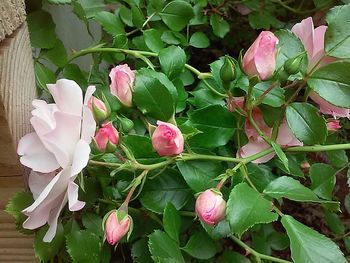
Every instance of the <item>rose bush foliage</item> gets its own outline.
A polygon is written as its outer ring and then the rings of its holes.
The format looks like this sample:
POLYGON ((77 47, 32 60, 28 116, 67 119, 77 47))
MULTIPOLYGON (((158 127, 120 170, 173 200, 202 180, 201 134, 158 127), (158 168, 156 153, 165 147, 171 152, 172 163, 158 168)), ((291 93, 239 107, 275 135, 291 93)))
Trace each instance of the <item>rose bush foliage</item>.
POLYGON ((71 5, 75 14, 89 27, 92 22, 101 25, 103 33, 99 43, 87 43, 85 49, 69 52, 55 33, 55 26, 50 14, 40 8, 29 13, 28 19, 31 41, 34 48, 36 78, 41 98, 34 101, 31 122, 35 132, 23 136, 17 148, 21 163, 31 169, 28 183, 31 191, 19 193, 7 204, 7 211, 15 217, 18 229, 21 233, 35 233, 34 249, 41 262, 301 262, 345 262, 350 250, 348 215, 350 211, 348 185, 340 177, 348 168, 348 138, 350 103, 350 23, 348 17, 350 5, 334 1, 303 1, 294 4, 286 1, 237 1, 175 0, 171 1, 133 0, 117 1, 47 0, 48 4, 71 5), (74 59, 87 55, 93 56, 89 73, 79 67, 74 59), (322 222, 326 227, 320 227, 306 218, 322 222))

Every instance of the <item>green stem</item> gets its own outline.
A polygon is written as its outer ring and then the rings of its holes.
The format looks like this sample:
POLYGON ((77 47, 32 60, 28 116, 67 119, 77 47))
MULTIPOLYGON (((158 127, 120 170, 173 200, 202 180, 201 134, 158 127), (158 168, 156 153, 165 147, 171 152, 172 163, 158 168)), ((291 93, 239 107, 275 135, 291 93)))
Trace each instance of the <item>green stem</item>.
POLYGON ((218 161, 235 162, 239 162, 243 159, 239 158, 230 157, 222 156, 207 155, 201 154, 190 154, 184 153, 180 158, 180 159, 185 161, 192 160, 214 160, 218 161))
POLYGON ((348 144, 340 144, 328 145, 302 146, 289 147, 284 149, 284 151, 289 152, 319 152, 337 150, 345 150, 350 149, 350 143, 346 143, 348 144))
POLYGON ((248 252, 254 256, 259 260, 260 259, 269 260, 273 262, 284 263, 293 263, 290 261, 286 261, 288 260, 281 259, 271 256, 259 253, 250 247, 242 241, 236 237, 234 236, 229 237, 237 244, 243 248, 248 252))

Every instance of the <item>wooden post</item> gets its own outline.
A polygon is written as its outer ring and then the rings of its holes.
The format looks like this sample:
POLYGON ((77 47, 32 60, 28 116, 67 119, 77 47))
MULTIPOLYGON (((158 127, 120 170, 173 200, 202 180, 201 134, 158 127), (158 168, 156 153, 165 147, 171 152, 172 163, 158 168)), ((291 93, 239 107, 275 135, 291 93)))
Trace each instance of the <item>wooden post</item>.
POLYGON ((23 191, 25 186, 24 169, 20 164, 16 152, 16 147, 19 140, 23 135, 30 131, 30 126, 29 122, 31 107, 31 102, 36 93, 34 71, 31 48, 27 26, 25 22, 25 11, 24 0, 1 0, 0 9, 0 262, 4 263, 15 262, 37 262, 34 256, 32 237, 23 235, 17 232, 12 217, 8 215, 3 211, 10 197, 19 191, 23 191))

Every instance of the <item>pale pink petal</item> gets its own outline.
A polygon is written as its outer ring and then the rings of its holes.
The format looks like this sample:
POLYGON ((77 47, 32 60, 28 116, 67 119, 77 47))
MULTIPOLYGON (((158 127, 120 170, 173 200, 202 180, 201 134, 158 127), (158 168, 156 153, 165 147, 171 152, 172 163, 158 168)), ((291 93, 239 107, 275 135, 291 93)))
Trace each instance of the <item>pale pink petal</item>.
POLYGON ((29 133, 20 139, 17 150, 18 155, 21 155, 20 161, 23 165, 28 167, 36 171, 44 173, 52 172, 60 167, 59 163, 56 160, 55 156, 47 150, 41 142, 38 136, 34 133, 29 133))
POLYGON ((39 136, 46 133, 50 131, 55 127, 56 123, 53 114, 57 110, 57 106, 54 104, 47 104, 45 101, 41 100, 33 100, 32 105, 36 108, 31 112, 33 117, 34 118, 38 120, 33 124, 32 122, 32 125, 35 130, 38 134, 39 136), (39 123, 37 122, 41 123, 39 127, 36 127, 35 123, 39 123))
POLYGON ((313 59, 309 60, 309 69, 311 70, 317 63, 318 62, 323 58, 325 54, 324 47, 324 41, 325 33, 327 29, 327 26, 320 26, 315 29, 314 34, 313 51, 312 58, 313 59))
POLYGON ((289 127, 287 122, 285 118, 280 126, 276 142, 281 145, 284 146, 300 146, 304 144, 298 140, 294 135, 289 127))
POLYGON ((66 193, 62 195, 63 197, 63 198, 59 206, 58 206, 54 209, 51 212, 48 221, 49 228, 45 235, 43 239, 44 242, 51 242, 55 236, 56 235, 58 219, 59 216, 61 211, 67 202, 67 193, 66 193))
POLYGON ((81 116, 82 114, 82 108, 83 102, 81 89, 78 84, 74 81, 65 79, 60 79, 55 84, 51 84, 47 85, 49 90, 53 97, 57 106, 60 111, 74 115, 81 116))
POLYGON ((47 173, 40 173, 32 171, 31 172, 29 176, 28 183, 31 192, 32 192, 34 200, 35 198, 36 200, 41 193, 47 186, 56 174, 55 172, 47 173))
POLYGON ((68 186, 68 198, 69 210, 72 211, 76 211, 80 210, 85 206, 85 202, 79 201, 78 198, 78 194, 79 186, 72 181, 71 181, 68 186))
POLYGON ((76 175, 80 172, 81 172, 84 167, 86 167, 89 160, 90 149, 89 144, 82 140, 79 140, 76 145, 75 150, 73 157, 71 171, 71 177, 75 176, 76 175))
POLYGON ((50 215, 50 210, 52 206, 56 206, 57 200, 50 200, 53 202, 49 202, 43 203, 38 207, 36 208, 34 212, 23 212, 24 214, 28 216, 28 217, 23 223, 23 228, 28 229, 35 229, 42 226, 46 224, 50 215))
MULTIPOLYGON (((271 146, 267 143, 265 141, 262 141, 258 142, 248 142, 247 144, 240 148, 238 152, 237 151, 237 156, 240 157, 245 158, 253 155, 270 148, 271 146)), ((273 152, 269 154, 257 159, 252 162, 254 163, 264 163, 270 160, 274 157, 275 153, 273 152)))
POLYGON ((327 114, 331 115, 335 118, 340 117, 345 117, 349 119, 350 119, 350 109, 342 108, 335 106, 322 98, 316 93, 315 92, 311 92, 309 97, 316 103, 320 106, 320 110, 323 114, 327 114))
POLYGON ((56 128, 51 132, 41 137, 45 143, 46 147, 54 154, 57 160, 60 164, 62 168, 66 168, 71 164, 76 144, 80 140, 81 118, 82 117, 74 115, 66 114, 59 111, 55 112, 56 128))
POLYGON ((81 133, 81 139, 90 144, 93 137, 95 133, 96 127, 96 123, 92 113, 90 109, 86 106, 84 106, 83 109, 83 114, 82 121, 81 126, 82 124, 81 133))
POLYGON ((300 23, 295 24, 291 30, 294 34, 298 36, 303 44, 307 52, 309 61, 311 61, 314 53, 314 46, 313 48, 314 42, 314 26, 313 21, 311 17, 308 17, 300 22, 300 23))
POLYGON ((96 90, 95 86, 88 86, 87 90, 86 91, 84 101, 84 105, 86 105, 87 106, 93 94, 96 90))

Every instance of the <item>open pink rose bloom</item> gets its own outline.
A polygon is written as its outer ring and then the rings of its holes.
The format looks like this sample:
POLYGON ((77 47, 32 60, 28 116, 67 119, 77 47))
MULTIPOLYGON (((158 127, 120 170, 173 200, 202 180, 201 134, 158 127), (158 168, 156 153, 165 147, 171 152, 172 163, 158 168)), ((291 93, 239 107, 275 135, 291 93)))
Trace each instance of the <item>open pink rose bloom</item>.
MULTIPOLYGON (((297 35, 303 44, 307 52, 308 60, 309 64, 308 67, 308 71, 314 70, 327 64, 335 61, 335 58, 325 56, 324 43, 327 26, 320 26, 314 29, 313 19, 309 17, 294 25, 292 29, 292 32, 297 35)), ((310 98, 316 103, 318 104, 322 113, 331 115, 336 118, 337 117, 345 117, 350 118, 350 109, 341 108, 333 105, 322 98, 316 93, 312 91, 310 94, 310 98)))
POLYGON ((27 134, 20 140, 17 151, 21 157, 20 160, 22 164, 32 169, 29 179, 29 186, 33 194, 35 200, 33 204, 22 211, 29 218, 23 223, 23 227, 29 229, 35 229, 48 223, 49 228, 43 240, 49 243, 55 235, 57 227, 57 220, 61 211, 68 201, 69 211, 76 211, 82 209, 85 204, 78 200, 78 186, 74 181, 77 176, 87 164, 89 159, 90 149, 89 145, 94 134, 96 126, 92 113, 87 104, 95 89, 92 85, 87 89, 84 102, 81 89, 74 81, 62 79, 53 84, 47 86, 54 99, 55 103, 49 104, 42 100, 34 100, 31 122, 35 132, 27 134))

